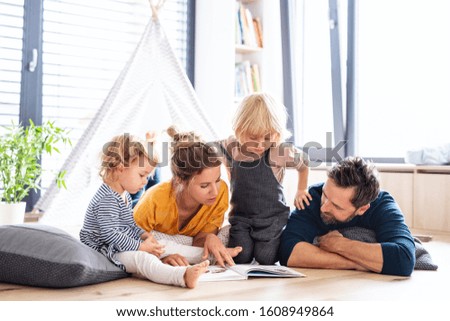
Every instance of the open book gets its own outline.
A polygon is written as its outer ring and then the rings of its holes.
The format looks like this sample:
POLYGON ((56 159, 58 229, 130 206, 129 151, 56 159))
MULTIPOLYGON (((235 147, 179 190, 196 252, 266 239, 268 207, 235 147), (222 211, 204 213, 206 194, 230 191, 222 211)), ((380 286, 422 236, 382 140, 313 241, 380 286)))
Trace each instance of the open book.
POLYGON ((283 266, 273 265, 242 264, 232 266, 228 266, 225 268, 215 265, 208 267, 208 271, 202 275, 200 277, 199 281, 217 281, 240 280, 245 280, 251 277, 277 277, 275 278, 305 277, 305 275, 292 269, 283 266))

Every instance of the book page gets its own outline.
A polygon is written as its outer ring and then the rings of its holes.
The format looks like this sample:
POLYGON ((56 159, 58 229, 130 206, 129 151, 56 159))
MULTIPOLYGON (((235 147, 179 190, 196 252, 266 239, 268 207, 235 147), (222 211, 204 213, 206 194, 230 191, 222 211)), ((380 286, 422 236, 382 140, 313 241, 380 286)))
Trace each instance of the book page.
POLYGON ((249 277, 255 276, 264 277, 305 277, 305 275, 292 269, 288 268, 284 266, 274 265, 266 265, 244 264, 239 264, 228 268, 231 269, 242 275, 246 275, 249 277))
POLYGON ((226 281, 239 280, 243 280, 247 279, 247 277, 236 272, 228 268, 223 268, 219 266, 215 265, 211 265, 213 266, 209 266, 207 272, 203 274, 200 276, 199 281, 209 282, 212 281, 226 281))
POLYGON ((248 279, 248 277, 266 277, 277 278, 284 277, 282 278, 291 277, 304 277, 306 275, 284 266, 274 265, 243 264, 238 264, 236 265, 223 268, 217 265, 208 266, 208 271, 200 276, 199 281, 221 281, 244 280, 248 279))

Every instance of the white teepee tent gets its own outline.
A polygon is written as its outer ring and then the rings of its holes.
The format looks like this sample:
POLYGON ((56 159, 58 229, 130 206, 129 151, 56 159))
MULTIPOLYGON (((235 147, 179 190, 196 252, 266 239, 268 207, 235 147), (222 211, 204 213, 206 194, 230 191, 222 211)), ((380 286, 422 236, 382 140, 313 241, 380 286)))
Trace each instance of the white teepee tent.
POLYGON ((55 184, 51 185, 34 208, 45 213, 40 221, 47 222, 69 224, 81 224, 88 204, 101 182, 98 174, 100 153, 104 144, 115 135, 128 133, 144 137, 147 130, 161 131, 174 124, 183 129, 196 131, 208 140, 218 138, 204 113, 189 80, 174 53, 162 28, 157 14, 164 1, 159 1, 157 6, 151 4, 153 15, 149 22, 137 47, 119 76, 106 99, 64 164, 62 169, 67 171, 66 178, 67 190, 57 188, 55 184))

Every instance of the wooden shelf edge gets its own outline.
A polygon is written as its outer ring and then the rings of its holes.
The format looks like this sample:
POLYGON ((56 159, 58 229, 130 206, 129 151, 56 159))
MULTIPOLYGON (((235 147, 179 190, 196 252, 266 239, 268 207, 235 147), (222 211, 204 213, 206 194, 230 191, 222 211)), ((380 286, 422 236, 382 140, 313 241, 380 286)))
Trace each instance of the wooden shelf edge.
POLYGON ((236 44, 235 47, 235 51, 236 53, 245 54, 260 52, 264 49, 260 47, 259 47, 244 45, 236 44))

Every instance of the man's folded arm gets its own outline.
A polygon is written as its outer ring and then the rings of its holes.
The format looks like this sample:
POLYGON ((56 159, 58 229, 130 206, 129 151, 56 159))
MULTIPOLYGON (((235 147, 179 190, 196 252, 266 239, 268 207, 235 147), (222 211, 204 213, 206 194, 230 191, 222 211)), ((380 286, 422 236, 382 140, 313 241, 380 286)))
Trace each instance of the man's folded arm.
POLYGON ((287 262, 287 266, 294 267, 313 268, 336 269, 345 269, 368 270, 360 265, 340 255, 323 250, 316 246, 306 242, 300 242, 295 245, 287 262))

